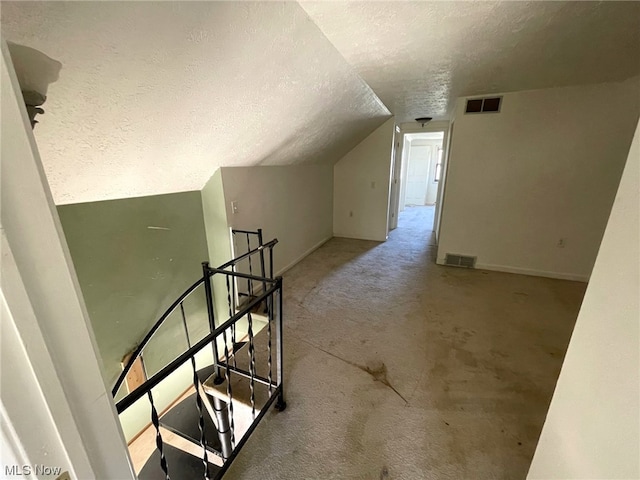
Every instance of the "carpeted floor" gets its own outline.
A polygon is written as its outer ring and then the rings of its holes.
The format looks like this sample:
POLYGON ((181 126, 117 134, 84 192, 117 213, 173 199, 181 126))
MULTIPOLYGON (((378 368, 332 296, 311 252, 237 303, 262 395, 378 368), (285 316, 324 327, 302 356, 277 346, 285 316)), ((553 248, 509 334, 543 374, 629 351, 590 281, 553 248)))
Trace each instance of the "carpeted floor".
POLYGON ((525 479, 586 285, 582 283, 475 270, 467 270, 435 265, 435 247, 431 230, 433 207, 413 207, 401 212, 399 226, 385 243, 334 238, 295 267, 284 276, 285 360, 288 409, 284 413, 270 412, 230 469, 226 479, 474 479, 525 479))

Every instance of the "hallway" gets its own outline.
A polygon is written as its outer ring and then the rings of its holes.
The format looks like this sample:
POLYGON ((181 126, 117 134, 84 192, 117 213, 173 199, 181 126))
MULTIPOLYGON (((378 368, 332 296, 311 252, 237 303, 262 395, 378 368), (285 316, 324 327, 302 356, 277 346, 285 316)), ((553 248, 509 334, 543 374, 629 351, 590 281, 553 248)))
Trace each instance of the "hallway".
POLYGON ((285 368, 288 408, 284 413, 270 412, 229 471, 228 478, 259 479, 525 479, 586 285, 576 282, 439 266, 434 263, 436 251, 427 218, 433 208, 408 208, 399 216, 399 225, 384 244, 335 237, 284 275, 285 368))

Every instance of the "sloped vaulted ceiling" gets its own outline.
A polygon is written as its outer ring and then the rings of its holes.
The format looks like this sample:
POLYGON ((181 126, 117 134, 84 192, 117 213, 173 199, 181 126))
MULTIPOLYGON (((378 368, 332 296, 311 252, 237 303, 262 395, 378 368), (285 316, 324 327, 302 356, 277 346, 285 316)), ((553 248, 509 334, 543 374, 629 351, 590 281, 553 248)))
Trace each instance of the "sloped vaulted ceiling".
POLYGON ((72 203, 200 189, 219 166, 278 165, 312 162, 335 162, 389 116, 387 109, 296 3, 196 2, 1 2, 2 32, 5 39, 40 50, 62 64, 59 80, 49 86, 46 112, 34 131, 56 204, 72 203))
POLYGON ((280 165, 308 162, 335 162, 389 116, 389 109, 399 123, 421 116, 448 118, 456 98, 461 96, 623 80, 640 73, 640 2, 484 2, 476 1, 247 3, 243 2, 0 2, 4 38, 39 50, 63 64, 58 81, 49 87, 46 112, 35 132, 56 203, 68 203, 200 189, 219 166, 280 165))
POLYGON ((412 1, 388 2, 330 1, 312 2, 302 1, 301 5, 339 51, 371 87, 401 123, 423 115, 438 119, 447 118, 457 97, 493 93, 625 80, 640 73, 640 2, 540 1, 412 1))

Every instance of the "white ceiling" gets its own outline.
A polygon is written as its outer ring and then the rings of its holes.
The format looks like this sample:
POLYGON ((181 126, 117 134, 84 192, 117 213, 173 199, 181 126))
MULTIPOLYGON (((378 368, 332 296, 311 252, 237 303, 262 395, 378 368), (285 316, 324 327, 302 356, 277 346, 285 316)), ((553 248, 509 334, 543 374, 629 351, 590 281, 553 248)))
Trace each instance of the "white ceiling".
POLYGON ((338 50, 372 88, 401 123, 423 116, 444 119, 451 113, 456 98, 462 96, 621 80, 637 75, 640 71, 640 2, 438 2, 300 2, 304 9, 338 50))
POLYGON ((2 32, 5 39, 37 49, 62 63, 59 80, 49 86, 45 112, 34 131, 56 204, 72 203, 200 189, 219 166, 254 165, 277 165, 338 160, 390 115, 386 108, 307 16, 299 4, 223 2, 2 2, 2 32))
POLYGON ((8 40, 35 48, 63 64, 58 81, 50 85, 36 137, 56 203, 61 204, 200 189, 219 166, 280 165, 307 162, 335 162, 389 116, 389 109, 401 123, 423 115, 446 119, 457 96, 621 80, 640 73, 640 2, 387 2, 252 3, 230 2, 2 2, 2 35, 8 40))
POLYGON ((435 141, 440 140, 441 142, 444 138, 444 132, 427 132, 423 133, 410 133, 405 135, 406 139, 411 142, 420 140, 431 141, 435 141))

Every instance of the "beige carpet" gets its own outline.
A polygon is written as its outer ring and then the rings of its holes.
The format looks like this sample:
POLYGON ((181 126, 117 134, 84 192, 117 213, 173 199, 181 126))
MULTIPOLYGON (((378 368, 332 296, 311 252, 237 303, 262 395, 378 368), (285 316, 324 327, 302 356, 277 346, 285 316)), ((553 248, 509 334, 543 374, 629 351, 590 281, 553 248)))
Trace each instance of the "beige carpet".
POLYGON ((288 410, 282 413, 269 412, 225 478, 248 479, 525 479, 586 285, 582 283, 437 266, 431 230, 433 207, 414 207, 401 213, 399 226, 384 243, 334 238, 284 275, 285 351, 288 410))

